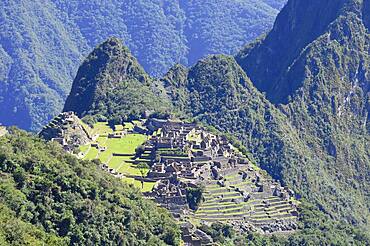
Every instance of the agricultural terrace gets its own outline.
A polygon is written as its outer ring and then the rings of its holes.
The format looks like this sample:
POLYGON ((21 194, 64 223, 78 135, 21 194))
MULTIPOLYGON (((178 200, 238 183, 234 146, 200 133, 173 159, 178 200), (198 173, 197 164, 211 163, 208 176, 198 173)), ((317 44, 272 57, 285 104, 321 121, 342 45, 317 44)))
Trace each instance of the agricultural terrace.
POLYGON ((137 134, 131 133, 135 123, 129 122, 122 125, 116 125, 113 130, 106 122, 99 122, 91 129, 92 135, 97 137, 93 143, 80 147, 81 155, 84 160, 89 160, 98 159, 112 169, 118 174, 123 174, 123 181, 130 183, 139 188, 144 192, 151 190, 155 183, 151 182, 143 182, 143 188, 141 182, 132 178, 135 176, 142 176, 142 174, 146 175, 148 173, 149 169, 140 170, 135 162, 135 151, 137 147, 141 145, 147 140, 148 136, 143 134, 137 134), (122 137, 112 138, 107 137, 110 134, 115 134, 120 135, 122 132, 122 137))

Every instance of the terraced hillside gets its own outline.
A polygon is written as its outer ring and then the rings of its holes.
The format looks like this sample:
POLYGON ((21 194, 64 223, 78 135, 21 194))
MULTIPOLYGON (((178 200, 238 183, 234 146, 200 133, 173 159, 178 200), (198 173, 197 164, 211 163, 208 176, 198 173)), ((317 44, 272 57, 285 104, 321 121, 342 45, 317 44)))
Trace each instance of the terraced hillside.
POLYGON ((207 129, 196 124, 172 120, 147 119, 134 121, 112 126, 105 122, 95 123, 92 128, 81 123, 79 126, 85 129, 90 139, 89 143, 79 147, 78 157, 85 160, 100 160, 102 169, 125 182, 131 183, 142 191, 147 197, 170 211, 179 222, 188 221, 195 224, 208 224, 214 222, 221 222, 231 225, 240 232, 246 232, 252 230, 263 233, 290 232, 297 229, 297 205, 293 191, 281 185, 253 163, 237 148, 232 145, 226 136, 210 133, 207 129))
POLYGON ((177 121, 149 119, 145 126, 155 132, 144 145, 143 155, 150 159, 151 167, 147 178, 157 182, 152 191, 145 194, 150 198, 154 200, 163 207, 168 209, 180 222, 189 221, 197 225, 208 224, 215 222, 222 222, 231 225, 240 232, 245 232, 253 230, 263 233, 290 232, 297 229, 298 207, 294 192, 274 180, 264 171, 251 162, 240 150, 233 146, 225 136, 211 133, 206 129, 194 123, 186 123, 177 121))
POLYGON ((80 158, 87 160, 99 159, 103 163, 102 167, 115 176, 121 178, 125 182, 131 183, 133 184, 144 192, 151 190, 154 185, 154 182, 140 182, 134 178, 137 177, 145 176, 149 170, 148 168, 139 168, 138 164, 143 161, 138 162, 135 153, 136 149, 147 140, 148 136, 144 134, 133 133, 134 124, 135 126, 139 122, 127 122, 124 126, 120 125, 116 125, 113 130, 106 122, 100 122, 95 124, 92 129, 94 141, 86 145, 80 146, 80 158))
POLYGON ((249 177, 242 176, 248 171, 241 165, 238 170, 234 170, 220 180, 216 180, 208 181, 204 191, 203 200, 199 208, 195 213, 195 219, 201 222, 226 222, 231 223, 240 222, 240 224, 247 222, 258 228, 264 229, 265 225, 271 227, 271 232, 276 229, 272 224, 284 224, 287 229, 296 229, 296 225, 297 213, 296 208, 297 202, 294 200, 287 200, 282 197, 275 195, 269 195, 255 183, 257 181, 249 177))

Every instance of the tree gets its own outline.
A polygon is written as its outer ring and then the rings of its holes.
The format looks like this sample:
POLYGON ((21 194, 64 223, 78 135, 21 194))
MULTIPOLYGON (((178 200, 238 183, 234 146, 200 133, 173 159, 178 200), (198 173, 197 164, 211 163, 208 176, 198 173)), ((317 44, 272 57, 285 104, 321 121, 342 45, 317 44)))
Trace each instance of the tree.
MULTIPOLYGON (((139 163, 137 166, 137 167, 140 171, 142 178, 144 178, 145 174, 146 176, 147 171, 149 168, 149 166, 145 163, 139 163)), ((144 188, 144 184, 143 180, 141 180, 142 188, 144 188)))
POLYGON ((189 206, 192 210, 196 210, 198 207, 202 199, 203 195, 204 187, 200 187, 194 188, 188 187, 187 190, 187 195, 186 193, 187 201, 189 206))

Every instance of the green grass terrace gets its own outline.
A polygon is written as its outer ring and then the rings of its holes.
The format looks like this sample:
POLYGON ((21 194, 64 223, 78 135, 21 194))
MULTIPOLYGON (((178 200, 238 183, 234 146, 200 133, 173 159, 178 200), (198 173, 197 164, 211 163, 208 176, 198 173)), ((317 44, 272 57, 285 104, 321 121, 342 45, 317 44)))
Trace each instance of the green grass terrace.
MULTIPOLYGON (((96 141, 100 148, 105 148, 105 150, 101 152, 98 148, 90 146, 95 143, 91 143, 80 147, 80 151, 85 154, 83 158, 85 160, 99 159, 103 163, 107 164, 109 168, 113 169, 117 172, 129 177, 124 177, 122 181, 130 183, 139 188, 144 192, 149 191, 152 189, 155 183, 149 182, 144 182, 144 186, 142 187, 141 181, 136 180, 131 176, 143 176, 141 171, 134 162, 136 148, 146 142, 149 136, 141 134, 128 134, 120 138, 108 138, 108 134, 123 131, 125 128, 131 130, 133 127, 133 123, 125 123, 125 126, 119 125, 115 126, 115 131, 105 122, 100 122, 96 124, 92 130, 93 134, 99 136, 96 141)), ((149 171, 149 169, 144 169, 144 177, 149 171)))

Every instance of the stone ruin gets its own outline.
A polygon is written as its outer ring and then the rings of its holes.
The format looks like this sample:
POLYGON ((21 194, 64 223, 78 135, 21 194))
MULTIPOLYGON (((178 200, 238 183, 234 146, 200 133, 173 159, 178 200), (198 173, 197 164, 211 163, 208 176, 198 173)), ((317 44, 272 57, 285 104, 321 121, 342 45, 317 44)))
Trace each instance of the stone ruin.
MULTIPOLYGON (((230 224, 240 232, 253 230, 265 233, 283 232, 297 229, 297 221, 298 213, 293 191, 281 186, 279 182, 273 180, 252 163, 223 136, 210 133, 203 128, 191 123, 177 122, 161 120, 149 119, 145 126, 151 131, 161 130, 159 135, 151 137, 145 145, 145 149, 150 151, 152 156, 151 169, 147 177, 158 182, 152 191, 144 194, 166 208, 180 221, 186 221, 190 218, 196 219, 202 223, 209 224, 213 222, 222 222, 230 224), (187 203, 186 194, 188 187, 204 187, 203 200, 197 211, 191 211, 187 203)), ((191 235, 187 235, 187 239, 191 238, 193 244, 199 241, 203 234, 196 230, 191 230, 191 235)))
POLYGON ((61 144, 66 151, 71 152, 80 145, 84 145, 92 141, 87 130, 81 123, 80 119, 72 112, 64 112, 55 117, 48 125, 44 126, 42 130, 40 131, 38 135, 46 140, 54 142, 61 144))
MULTIPOLYGON (((254 231, 264 233, 287 232, 296 230, 298 214, 297 205, 294 192, 271 178, 250 162, 250 160, 234 147, 226 137, 210 133, 206 129, 195 124, 168 120, 149 119, 133 131, 150 135, 149 139, 143 146, 144 152, 136 158, 135 163, 146 162, 151 167, 147 177, 132 177, 141 180, 156 181, 156 184, 151 192, 144 193, 144 195, 170 211, 182 226, 184 242, 193 245, 212 245, 213 241, 209 236, 189 223, 194 220, 204 224, 211 224, 215 222, 227 223, 239 232, 254 231), (201 203, 196 211, 192 211, 189 207, 187 199, 188 188, 202 188, 203 192, 201 203), (157 136, 152 134, 158 132, 157 136)), ((40 136, 48 140, 59 142, 68 151, 77 146, 91 142, 91 138, 78 119, 73 113, 62 113, 40 132, 40 136)), ((102 168, 118 178, 123 177, 104 164, 102 168)), ((127 132, 118 134, 111 134, 110 138, 122 138, 127 132)))

